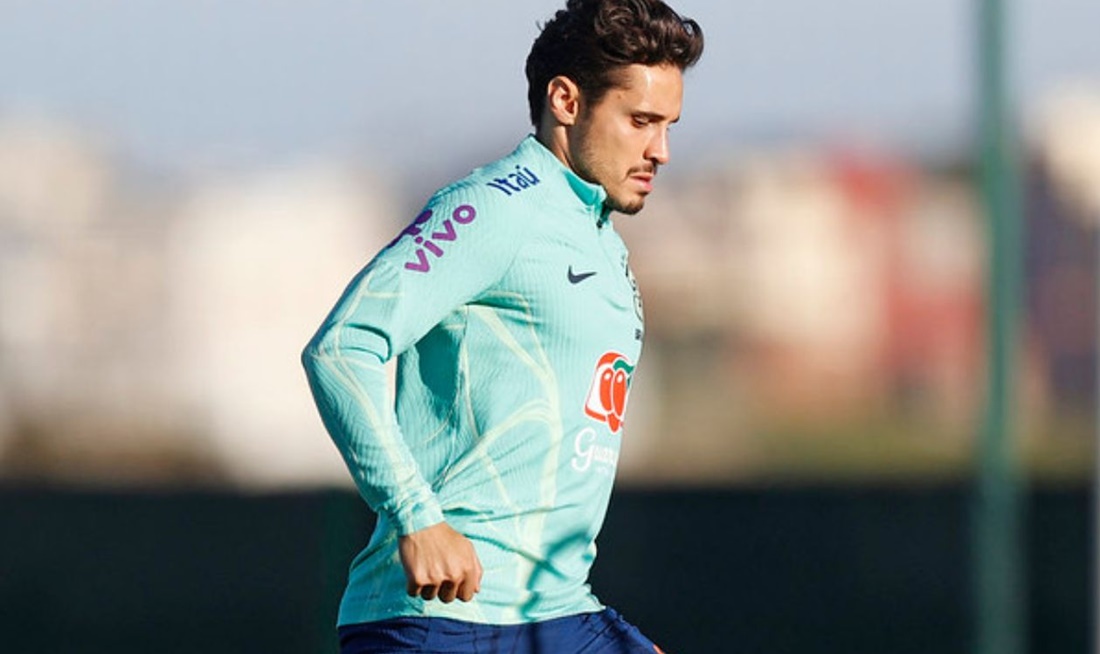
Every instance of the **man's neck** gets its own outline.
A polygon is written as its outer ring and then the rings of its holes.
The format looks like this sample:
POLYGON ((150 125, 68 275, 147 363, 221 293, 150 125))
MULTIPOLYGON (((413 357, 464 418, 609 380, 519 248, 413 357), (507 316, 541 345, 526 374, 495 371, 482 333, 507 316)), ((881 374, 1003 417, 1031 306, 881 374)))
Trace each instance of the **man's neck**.
POLYGON ((536 131, 536 139, 554 155, 565 166, 571 170, 576 171, 570 160, 568 146, 568 135, 565 126, 558 125, 551 128, 543 127, 536 131))

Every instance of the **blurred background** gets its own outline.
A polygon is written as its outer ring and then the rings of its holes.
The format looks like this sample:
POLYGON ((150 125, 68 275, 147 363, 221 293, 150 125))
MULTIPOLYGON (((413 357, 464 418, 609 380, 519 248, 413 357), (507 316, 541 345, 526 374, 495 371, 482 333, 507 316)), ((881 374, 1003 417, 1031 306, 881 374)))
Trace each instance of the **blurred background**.
MULTIPOLYGON (((562 2, 281 2, 0 0, 0 629, 15 652, 336 651, 331 627, 346 568, 371 522, 313 408, 297 356, 351 276, 407 223, 435 188, 504 153, 529 132, 523 62, 539 26, 562 2)), ((988 388, 987 284, 991 237, 979 186, 979 17, 977 1, 677 1, 673 7, 700 22, 708 41, 704 59, 686 77, 683 121, 673 129, 673 158, 642 214, 617 218, 646 302, 647 340, 631 401, 617 488, 594 576, 596 592, 673 652, 970 652, 976 648, 970 509, 988 388)), ((1092 643, 1090 494, 1096 458, 1097 236, 1100 208, 1100 4, 1090 0, 1018 0, 1004 3, 1024 234, 1011 446, 1023 480, 1024 652, 1085 652, 1092 643)))

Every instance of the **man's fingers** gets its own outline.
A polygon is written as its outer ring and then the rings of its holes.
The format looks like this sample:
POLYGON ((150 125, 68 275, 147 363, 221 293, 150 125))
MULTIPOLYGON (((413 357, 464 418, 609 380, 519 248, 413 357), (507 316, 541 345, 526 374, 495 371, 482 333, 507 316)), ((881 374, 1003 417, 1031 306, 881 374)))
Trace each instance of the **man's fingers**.
POLYGON ((480 578, 468 576, 460 582, 444 581, 437 586, 429 583, 421 585, 411 582, 407 585, 407 592, 410 597, 420 597, 425 600, 431 600, 438 599, 446 604, 458 599, 464 602, 470 602, 480 590, 480 578))
POLYGON ((440 523, 400 537, 399 542, 399 552, 406 576, 406 591, 410 597, 419 597, 426 601, 438 600, 448 604, 456 599, 470 601, 479 590, 483 570, 474 547, 468 539, 445 523, 440 523))
POLYGON ((428 601, 438 599, 446 604, 458 599, 464 602, 471 601, 480 590, 480 574, 469 574, 459 580, 445 580, 437 584, 427 581, 420 583, 414 580, 408 581, 406 590, 410 597, 419 597, 428 601))
POLYGON ((445 581, 439 586, 438 597, 443 603, 450 603, 456 598, 457 590, 457 585, 452 581, 445 581))
POLYGON ((434 599, 437 595, 437 586, 432 583, 425 578, 422 582, 414 577, 407 580, 406 593, 411 597, 421 597, 426 600, 434 599))
POLYGON ((478 590, 476 582, 470 579, 466 579, 463 583, 458 586, 456 593, 456 598, 464 602, 470 602, 476 594, 478 590))

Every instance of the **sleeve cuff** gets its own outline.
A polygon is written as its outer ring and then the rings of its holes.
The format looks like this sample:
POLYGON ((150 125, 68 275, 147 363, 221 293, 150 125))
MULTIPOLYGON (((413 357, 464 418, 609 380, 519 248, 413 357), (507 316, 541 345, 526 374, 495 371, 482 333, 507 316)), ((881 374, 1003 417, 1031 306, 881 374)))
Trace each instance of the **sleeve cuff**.
POLYGON ((442 510, 437 500, 432 497, 425 500, 414 502, 397 510, 392 516, 400 535, 404 536, 444 521, 442 510))

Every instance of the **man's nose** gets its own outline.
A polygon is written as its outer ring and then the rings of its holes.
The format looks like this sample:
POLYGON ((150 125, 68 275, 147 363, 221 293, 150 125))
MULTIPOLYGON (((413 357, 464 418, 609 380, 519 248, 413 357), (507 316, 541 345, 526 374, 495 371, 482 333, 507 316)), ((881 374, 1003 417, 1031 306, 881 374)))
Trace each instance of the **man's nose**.
POLYGON ((658 165, 663 165, 668 163, 670 156, 668 132, 667 127, 659 131, 649 143, 645 156, 646 159, 653 162, 658 165))

